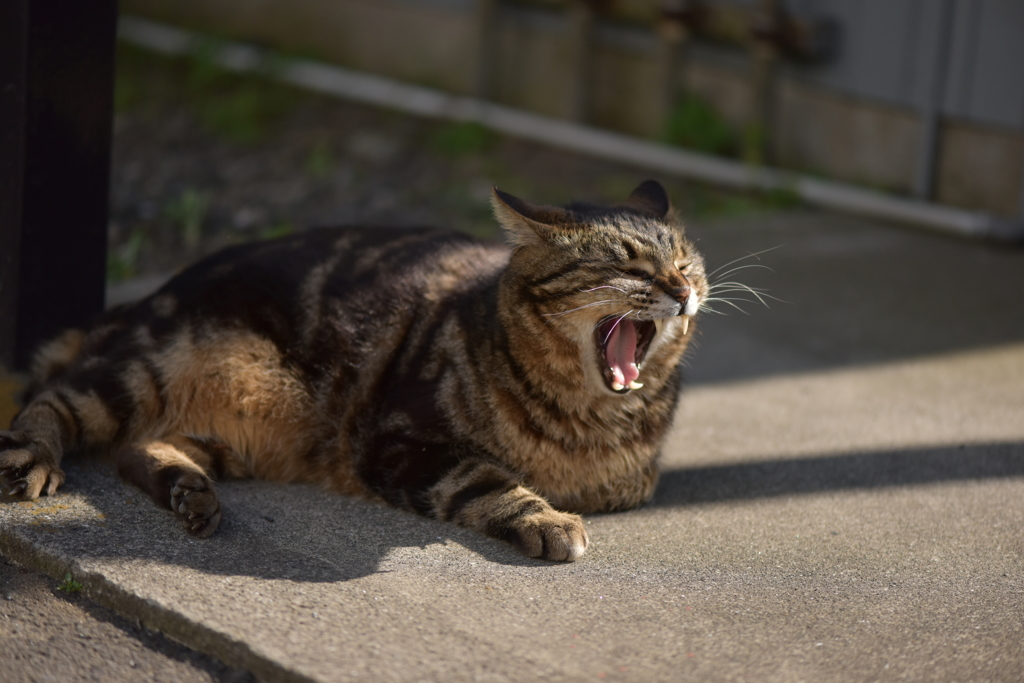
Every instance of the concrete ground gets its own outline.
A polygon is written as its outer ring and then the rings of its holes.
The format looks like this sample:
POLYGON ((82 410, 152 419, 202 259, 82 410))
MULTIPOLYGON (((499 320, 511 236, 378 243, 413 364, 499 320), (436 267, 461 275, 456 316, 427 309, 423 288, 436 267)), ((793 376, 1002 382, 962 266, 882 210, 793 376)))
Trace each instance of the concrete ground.
MULTIPOLYGON (((800 210, 692 226, 712 268, 755 251, 778 248, 735 265, 764 264, 724 276, 763 288, 788 303, 742 304, 750 314, 705 315, 676 429, 665 450, 663 478, 652 504, 632 512, 588 518, 592 547, 573 565, 527 560, 499 542, 412 515, 302 487, 231 481, 219 487, 226 516, 216 536, 203 542, 186 537, 172 519, 98 463, 67 462, 68 482, 57 497, 0 506, 0 549, 6 557, 58 579, 71 571, 87 598, 263 680, 368 681, 679 681, 1024 680, 1024 252, 917 233, 830 213, 800 210)), ((23 642, 4 638, 0 659, 9 662, 23 642)))
POLYGON ((93 602, 78 592, 63 592, 58 586, 62 584, 47 576, 18 567, 0 558, 0 619, 2 680, 12 683, 23 681, 51 681, 55 683, 72 683, 78 681, 97 681, 123 683, 154 681, 170 683, 215 682, 243 683, 253 679, 247 672, 231 669, 218 660, 190 649, 146 628, 136 620, 130 621, 93 602))

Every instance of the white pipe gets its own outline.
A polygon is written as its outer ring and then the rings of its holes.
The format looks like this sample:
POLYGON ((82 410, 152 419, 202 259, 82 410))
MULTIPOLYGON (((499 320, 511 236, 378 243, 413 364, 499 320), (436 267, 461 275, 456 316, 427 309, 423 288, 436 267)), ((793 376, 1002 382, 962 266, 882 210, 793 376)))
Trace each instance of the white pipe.
MULTIPOLYGON (((905 223, 965 237, 1024 242, 1024 221, 1003 219, 987 214, 887 194, 832 181, 825 181, 775 169, 756 167, 500 105, 478 99, 451 95, 437 90, 308 60, 292 59, 270 72, 271 77, 309 90, 428 117, 477 123, 496 131, 551 146, 740 189, 789 190, 810 204, 905 223)), ((202 35, 137 17, 121 15, 118 37, 125 42, 166 54, 180 55, 194 53, 202 42, 202 35)), ((254 71, 266 62, 267 52, 241 43, 225 43, 211 58, 225 69, 241 72, 254 71)))

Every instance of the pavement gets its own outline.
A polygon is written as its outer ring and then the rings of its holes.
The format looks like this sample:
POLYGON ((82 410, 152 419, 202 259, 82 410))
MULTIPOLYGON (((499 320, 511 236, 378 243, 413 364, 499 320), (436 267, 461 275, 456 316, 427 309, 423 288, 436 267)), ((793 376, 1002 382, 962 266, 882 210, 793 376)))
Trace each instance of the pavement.
POLYGON ((59 580, 70 571, 86 599, 264 681, 863 681, 867 680, 1024 681, 1024 251, 920 233, 828 212, 805 209, 706 222, 690 228, 712 267, 755 252, 772 250, 734 265, 768 265, 727 274, 784 301, 742 305, 748 314, 705 315, 687 370, 689 385, 664 455, 662 480, 652 503, 636 511, 587 518, 592 545, 576 564, 550 564, 520 557, 510 546, 444 524, 306 487, 243 481, 219 485, 225 517, 215 537, 196 541, 102 462, 68 461, 68 482, 57 496, 0 506, 0 551, 10 560, 59 580))

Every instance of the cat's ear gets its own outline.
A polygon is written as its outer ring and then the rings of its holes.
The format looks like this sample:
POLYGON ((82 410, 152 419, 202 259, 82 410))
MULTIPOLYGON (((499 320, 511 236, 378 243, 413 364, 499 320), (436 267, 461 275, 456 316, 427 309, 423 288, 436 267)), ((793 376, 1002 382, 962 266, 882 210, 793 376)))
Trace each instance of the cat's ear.
POLYGON ((559 226, 567 222, 569 216, 567 210, 556 207, 534 205, 493 187, 491 202, 495 218, 505 230, 513 244, 520 246, 541 243, 558 231, 559 226))
POLYGON ((655 215, 659 218, 665 218, 671 210, 671 204, 667 193, 662 185, 654 180, 647 180, 639 185, 631 194, 627 200, 626 205, 655 215))

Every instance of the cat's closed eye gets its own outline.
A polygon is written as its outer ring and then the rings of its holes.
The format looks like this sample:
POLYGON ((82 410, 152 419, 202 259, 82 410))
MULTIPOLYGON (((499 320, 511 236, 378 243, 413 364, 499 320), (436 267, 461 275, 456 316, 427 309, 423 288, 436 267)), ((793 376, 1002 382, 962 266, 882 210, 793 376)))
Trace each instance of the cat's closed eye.
POLYGON ((644 269, 636 268, 623 268, 622 273, 634 278, 645 280, 652 280, 654 276, 644 269))

